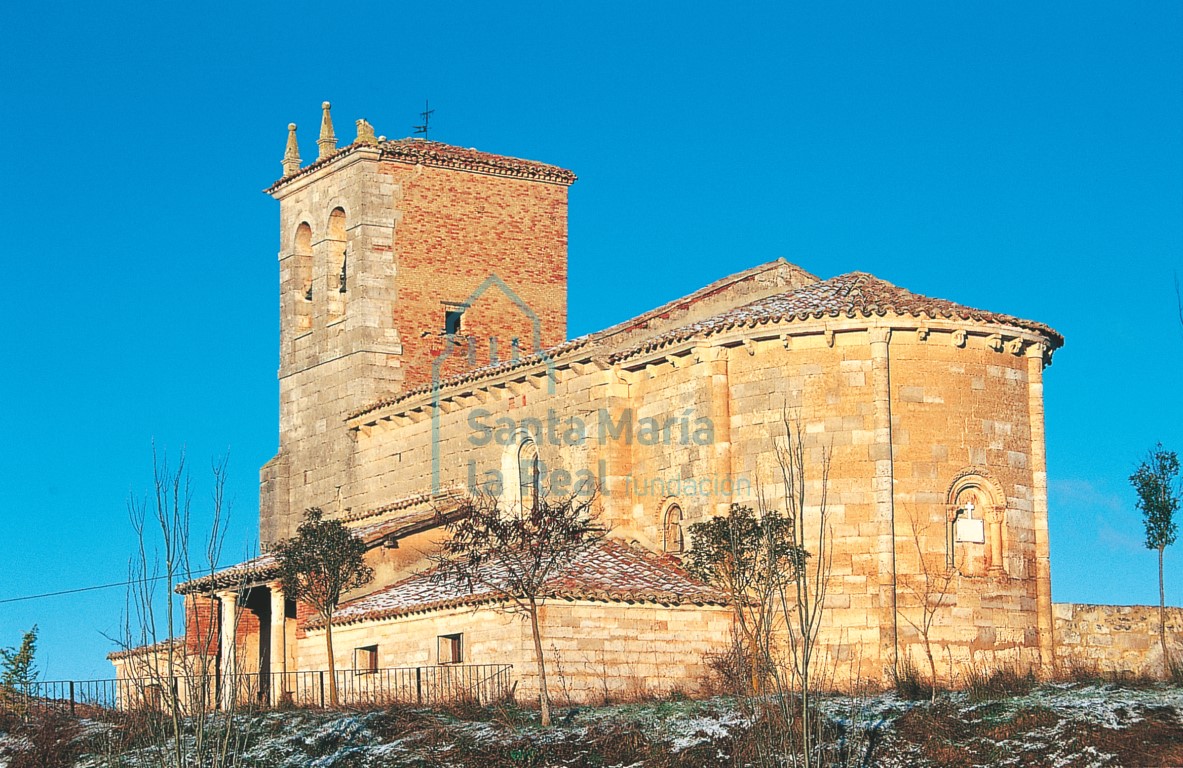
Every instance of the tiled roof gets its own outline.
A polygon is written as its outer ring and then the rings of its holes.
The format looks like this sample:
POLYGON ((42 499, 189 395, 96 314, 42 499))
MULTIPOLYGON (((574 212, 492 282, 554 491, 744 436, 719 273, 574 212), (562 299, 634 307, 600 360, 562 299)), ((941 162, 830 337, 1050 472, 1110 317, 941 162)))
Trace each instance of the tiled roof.
POLYGON ((454 520, 463 509, 467 497, 456 494, 441 498, 429 497, 430 505, 423 504, 395 517, 367 517, 365 524, 351 527, 355 536, 370 544, 393 534, 407 535, 439 526, 454 520))
MULTIPOLYGON (((441 380, 438 386, 447 387, 481 379, 518 369, 531 367, 587 347, 602 345, 609 339, 646 328, 654 321, 668 318, 674 313, 685 310, 742 282, 759 278, 767 273, 786 270, 806 280, 817 281, 816 277, 780 258, 722 278, 696 291, 605 329, 569 340, 533 354, 476 367, 441 380)), ((374 402, 350 414, 347 418, 353 419, 383 408, 432 391, 435 385, 430 383, 374 402)))
MULTIPOLYGON (((1009 315, 970 308, 948 300, 923 296, 866 273, 852 272, 758 300, 647 338, 638 343, 608 354, 608 360, 614 362, 700 335, 707 335, 738 326, 763 324, 775 321, 800 321, 830 317, 883 317, 888 315, 971 321, 1012 326, 1044 335, 1054 349, 1063 345, 1063 336, 1044 324, 1009 315)), ((482 366, 442 380, 437 386, 445 388, 536 365, 587 347, 603 350, 606 338, 645 327, 646 323, 692 304, 696 297, 704 297, 752 273, 776 265, 778 260, 716 282, 692 294, 602 331, 576 338, 520 359, 482 366)), ((391 405, 431 392, 435 385, 429 384, 375 402, 349 414, 348 419, 358 418, 391 405)))
MULTIPOLYGON (((444 495, 421 494, 407 497, 373 510, 341 518, 343 523, 350 527, 354 535, 370 545, 392 534, 413 532, 449 521, 460 507, 465 497, 455 491, 447 491, 444 495), (391 517, 394 512, 402 513, 391 517)), ((265 553, 257 557, 181 584, 175 590, 180 594, 186 594, 233 588, 273 578, 278 571, 278 562, 272 554, 265 553)))
POLYGON ((1038 333, 1046 337, 1054 349, 1063 345, 1063 336, 1044 324, 1007 315, 970 308, 951 301, 916 294, 867 273, 852 272, 788 292, 762 299, 656 336, 610 356, 610 360, 615 361, 697 336, 707 335, 738 326, 763 324, 773 321, 802 321, 821 318, 902 316, 967 321, 1006 325, 1038 333))
POLYGON ((273 554, 265 553, 253 558, 181 584, 176 587, 176 593, 187 594, 239 587, 273 577, 277 570, 278 564, 273 554))
POLYGON ((380 142, 382 158, 432 166, 443 167, 570 185, 577 179, 576 175, 571 171, 554 165, 484 152, 471 148, 463 148, 425 139, 405 138, 380 142))
MULTIPOLYGON (((695 580, 672 559, 629 546, 617 540, 608 539, 578 556, 547 583, 544 596, 550 598, 669 604, 723 605, 727 603, 726 595, 718 590, 695 580)), ((390 618, 436 610, 494 602, 498 599, 490 588, 477 586, 471 592, 466 584, 453 577, 444 577, 435 568, 340 606, 334 614, 334 625, 390 618)), ((322 627, 324 622, 315 616, 305 625, 310 628, 322 627)), ((486 571, 487 580, 495 579, 496 569, 486 571)))
MULTIPOLYGON (((380 141, 377 147, 381 159, 515 178, 567 185, 572 184, 577 178, 573 172, 555 165, 490 153, 417 138, 380 141)), ((334 153, 276 181, 264 191, 270 193, 292 180, 308 175, 337 158, 363 148, 374 149, 373 145, 355 143, 342 148, 334 153)))
MULTIPOLYGON (((478 380, 491 376, 517 369, 531 367, 549 360, 553 360, 558 356, 590 345, 595 339, 595 335, 586 335, 562 343, 539 352, 513 359, 480 366, 441 380, 438 386, 447 387, 478 380)), ((429 383, 372 403, 348 415, 346 419, 353 419, 419 395, 431 392, 437 385, 429 383)))
POLYGON ((167 650, 171 646, 177 650, 184 652, 184 638, 177 637, 163 640, 151 644, 138 647, 119 650, 108 654, 107 659, 112 661, 150 654, 167 650))

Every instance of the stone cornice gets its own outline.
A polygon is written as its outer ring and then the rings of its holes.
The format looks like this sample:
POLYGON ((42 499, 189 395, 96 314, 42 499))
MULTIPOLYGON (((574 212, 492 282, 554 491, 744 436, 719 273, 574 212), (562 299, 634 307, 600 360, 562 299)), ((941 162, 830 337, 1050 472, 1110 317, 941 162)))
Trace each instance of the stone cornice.
POLYGON ((337 151, 333 154, 314 162, 295 173, 281 178, 262 191, 278 199, 282 199, 298 191, 314 181, 319 176, 318 172, 340 163, 339 167, 332 168, 333 173, 355 163, 366 160, 375 161, 380 160, 380 152, 377 147, 363 144, 353 144, 337 151))
MULTIPOLYGON (((568 375, 582 376, 609 369, 625 375, 668 363, 676 357, 675 368, 685 366, 685 360, 697 360, 703 350, 715 350, 716 355, 730 348, 743 346, 752 355, 764 344, 773 343, 787 349, 801 348, 802 342, 834 346, 849 334, 862 334, 869 344, 874 333, 889 344, 945 344, 961 348, 980 345, 1001 355, 1018 356, 1041 354, 1050 362, 1048 341, 1041 333, 998 324, 903 317, 885 322, 885 318, 844 318, 836 322, 829 318, 807 321, 787 320, 748 324, 701 336, 684 338, 627 358, 594 354, 594 347, 576 346, 547 363, 539 358, 508 369, 495 369, 455 382, 445 382, 437 395, 443 409, 470 397, 484 403, 496 395, 496 390, 511 391, 513 387, 546 376, 552 369, 560 382, 568 375)), ((427 418, 437 397, 429 386, 354 414, 347 419, 349 427, 356 430, 395 420, 427 418)))
POLYGON ((316 172, 352 155, 364 154, 372 159, 433 167, 567 186, 571 185, 577 178, 573 172, 558 166, 463 148, 437 142, 415 139, 383 140, 376 145, 356 142, 274 182, 264 192, 278 198, 286 196, 296 189, 291 186, 296 181, 314 176, 316 172))

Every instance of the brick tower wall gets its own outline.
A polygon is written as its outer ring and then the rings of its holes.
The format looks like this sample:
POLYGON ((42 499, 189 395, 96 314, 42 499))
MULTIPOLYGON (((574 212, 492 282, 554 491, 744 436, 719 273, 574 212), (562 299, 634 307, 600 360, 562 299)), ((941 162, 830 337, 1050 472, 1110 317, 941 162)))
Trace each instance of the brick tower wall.
POLYGON ((463 310, 461 342, 438 369, 443 376, 488 363, 494 347, 500 360, 564 341, 566 330, 566 185, 382 159, 378 147, 352 147, 306 174, 295 177, 273 192, 280 201, 280 450, 260 473, 260 537, 264 546, 293 534, 305 509, 318 505, 330 515, 347 512, 337 490, 353 483, 354 445, 344 425, 348 414, 374 401, 431 382, 435 357, 445 350, 445 314, 450 308, 463 310), (346 266, 345 292, 340 291, 342 263, 346 266))

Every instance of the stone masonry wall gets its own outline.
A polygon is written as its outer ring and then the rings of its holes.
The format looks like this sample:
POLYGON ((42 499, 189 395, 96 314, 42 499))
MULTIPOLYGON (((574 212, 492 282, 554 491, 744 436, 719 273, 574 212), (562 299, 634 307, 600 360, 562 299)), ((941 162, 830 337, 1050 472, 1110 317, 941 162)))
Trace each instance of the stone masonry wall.
POLYGON ((954 345, 942 334, 920 339, 917 333, 894 333, 890 348, 892 439, 896 550, 898 633, 902 654, 928 672, 922 632, 926 601, 930 606, 937 597, 950 554, 956 574, 933 617, 929 638, 940 677, 953 679, 975 665, 1031 667, 1039 664, 1035 532, 1030 459, 1032 448, 1028 398, 1027 359, 1022 355, 990 347, 987 338, 969 337, 962 348, 954 345), (983 484, 974 516, 984 518, 984 543, 955 543, 951 554, 947 543, 955 482, 966 472, 982 476, 983 484))
MULTIPOLYGON (((844 327, 795 326, 789 338, 760 329, 611 364, 559 362, 553 393, 540 371, 517 371, 445 394, 434 425, 429 402, 412 399, 358 428, 355 483, 343 489, 347 507, 369 509, 431 487, 433 441, 437 441, 440 486, 466 488, 492 474, 516 484, 515 448, 527 432, 537 442, 549 481, 590 470, 600 484, 602 516, 616 536, 661 551, 665 543, 662 514, 672 502, 681 506, 684 530, 737 502, 758 506, 758 497, 783 510, 786 493, 775 446, 799 414, 806 448, 806 527, 815 528, 823 486, 820 471, 824 451, 832 457, 826 490, 830 577, 826 627, 821 641, 837 661, 865 677, 880 677, 897 652, 922 660, 925 591, 930 602, 951 557, 955 568, 929 632, 942 675, 953 675, 968 665, 1037 664, 1041 653, 1036 538, 1047 517, 1035 513, 1033 446, 1029 342, 1002 344, 985 332, 872 328, 850 322, 844 327), (986 533, 984 542, 948 544, 962 485, 972 491, 986 533), (613 421, 671 423, 668 440, 605 438, 596 430, 605 417, 613 421), (589 437, 573 443, 561 436, 571 418, 584 421, 589 437), (686 440, 680 426, 688 421, 691 434, 702 419, 710 424, 710 441, 686 440)), ((805 548, 817 552, 816 533, 805 548)))
MULTIPOLYGON (((628 697, 679 690, 697 693, 708 674, 706 659, 730 643, 730 609, 716 607, 648 605, 563 601, 544 604, 540 619, 551 694, 558 701, 589 702, 605 697, 628 697)), ((438 637, 447 634, 463 633, 463 664, 512 664, 519 699, 527 701, 538 694, 538 680, 529 623, 523 616, 484 608, 439 611, 382 622, 366 622, 334 628, 334 654, 340 669, 351 668, 355 648, 377 645, 380 668, 438 665, 438 637)), ((300 669, 327 669, 322 630, 313 630, 300 642, 299 663, 300 669)))
MULTIPOLYGON (((1157 606, 1126 606, 1060 603, 1054 605, 1056 657, 1057 664, 1063 672, 1078 671, 1088 673, 1127 673, 1139 675, 1158 676, 1163 670, 1159 632, 1159 611, 1157 606)), ((1183 608, 1168 607, 1166 611, 1166 629, 1168 644, 1173 660, 1183 660, 1183 643, 1180 639, 1183 631, 1183 608)))

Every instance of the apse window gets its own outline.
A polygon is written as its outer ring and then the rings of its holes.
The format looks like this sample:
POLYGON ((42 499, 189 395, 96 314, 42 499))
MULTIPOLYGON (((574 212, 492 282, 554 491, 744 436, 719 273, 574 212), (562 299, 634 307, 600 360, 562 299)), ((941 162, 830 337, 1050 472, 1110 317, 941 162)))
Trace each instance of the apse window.
POLYGON ((378 670, 378 645, 373 645, 369 646, 356 648, 354 654, 354 666, 356 674, 360 675, 365 674, 375 674, 378 670))
POLYGON ((680 507, 675 504, 668 508, 665 518, 665 551, 672 554, 679 554, 683 552, 684 546, 684 539, 682 526, 683 516, 680 507))
POLYGON ((451 634, 439 636, 438 641, 438 646, 439 664, 460 664, 463 660, 463 634, 451 634))
POLYGON ((445 334, 451 336, 458 335, 461 331, 463 310, 454 309, 456 310, 447 310, 445 314, 445 334))
POLYGON ((531 510, 537 506, 539 499, 541 469, 538 449, 533 440, 527 439, 520 445, 518 457, 520 502, 524 510, 528 504, 531 510))

